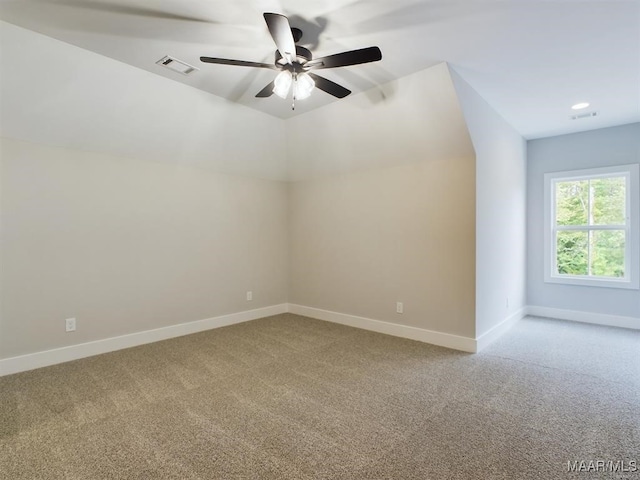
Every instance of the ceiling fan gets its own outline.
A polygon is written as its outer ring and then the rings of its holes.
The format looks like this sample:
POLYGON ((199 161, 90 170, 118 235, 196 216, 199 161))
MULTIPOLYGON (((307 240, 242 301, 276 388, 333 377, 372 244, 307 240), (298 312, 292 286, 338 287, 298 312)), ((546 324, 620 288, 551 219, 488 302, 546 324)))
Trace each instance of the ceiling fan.
POLYGON ((378 61, 382 58, 381 50, 376 46, 334 54, 313 60, 312 54, 308 49, 296 44, 302 38, 302 31, 297 28, 292 28, 287 17, 283 15, 274 13, 264 13, 263 15, 270 33, 277 47, 274 64, 209 57, 199 57, 202 62, 209 63, 264 68, 281 71, 274 80, 257 93, 255 97, 264 98, 274 94, 286 100, 291 89, 293 93, 292 109, 295 109, 295 101, 307 98, 315 87, 338 98, 344 98, 352 92, 348 89, 311 71, 315 70, 348 66, 378 61))

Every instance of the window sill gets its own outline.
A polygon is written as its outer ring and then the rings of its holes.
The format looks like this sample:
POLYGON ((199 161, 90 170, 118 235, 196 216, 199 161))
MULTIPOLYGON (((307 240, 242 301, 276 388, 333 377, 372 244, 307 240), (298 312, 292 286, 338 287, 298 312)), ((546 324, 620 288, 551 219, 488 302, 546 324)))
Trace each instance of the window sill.
POLYGON ((569 285, 579 286, 598 287, 633 290, 638 290, 639 286, 637 281, 613 280, 598 278, 577 277, 559 276, 549 276, 545 278, 545 283, 549 283, 569 285))

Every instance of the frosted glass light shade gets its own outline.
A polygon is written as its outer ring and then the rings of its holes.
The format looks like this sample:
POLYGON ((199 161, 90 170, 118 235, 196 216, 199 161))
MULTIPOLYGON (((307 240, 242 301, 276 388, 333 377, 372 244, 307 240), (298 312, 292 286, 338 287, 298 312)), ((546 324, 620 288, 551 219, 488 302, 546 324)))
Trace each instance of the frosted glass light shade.
POLYGON ((311 93, 315 86, 315 82, 308 74, 304 73, 297 74, 296 80, 294 84, 294 96, 296 100, 301 100, 309 97, 311 93))
POLYGON ((284 70, 275 77, 274 84, 273 93, 282 98, 285 99, 287 98, 292 82, 292 75, 288 70, 284 70))

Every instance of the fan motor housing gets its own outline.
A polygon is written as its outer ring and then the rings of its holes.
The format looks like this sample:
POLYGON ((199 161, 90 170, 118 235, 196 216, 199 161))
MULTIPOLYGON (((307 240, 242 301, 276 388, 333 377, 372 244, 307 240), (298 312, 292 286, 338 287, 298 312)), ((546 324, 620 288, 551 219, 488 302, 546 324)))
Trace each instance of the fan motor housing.
MULTIPOLYGON (((311 51, 304 47, 296 45, 296 58, 293 62, 302 65, 308 61, 312 60, 312 55, 311 51)), ((282 67, 288 63, 283 59, 283 58, 279 51, 275 51, 275 62, 276 66, 282 67)))

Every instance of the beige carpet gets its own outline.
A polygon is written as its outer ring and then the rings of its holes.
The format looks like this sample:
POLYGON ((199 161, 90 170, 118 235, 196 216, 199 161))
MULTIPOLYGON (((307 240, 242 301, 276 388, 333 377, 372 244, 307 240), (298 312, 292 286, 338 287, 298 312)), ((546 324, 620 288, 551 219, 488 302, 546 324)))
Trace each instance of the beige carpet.
POLYGON ((5 479, 316 479, 561 479, 640 478, 640 473, 568 472, 568 462, 593 461, 640 462, 640 332, 540 319, 525 319, 483 353, 472 355, 288 314, 0 378, 0 478, 5 479))

